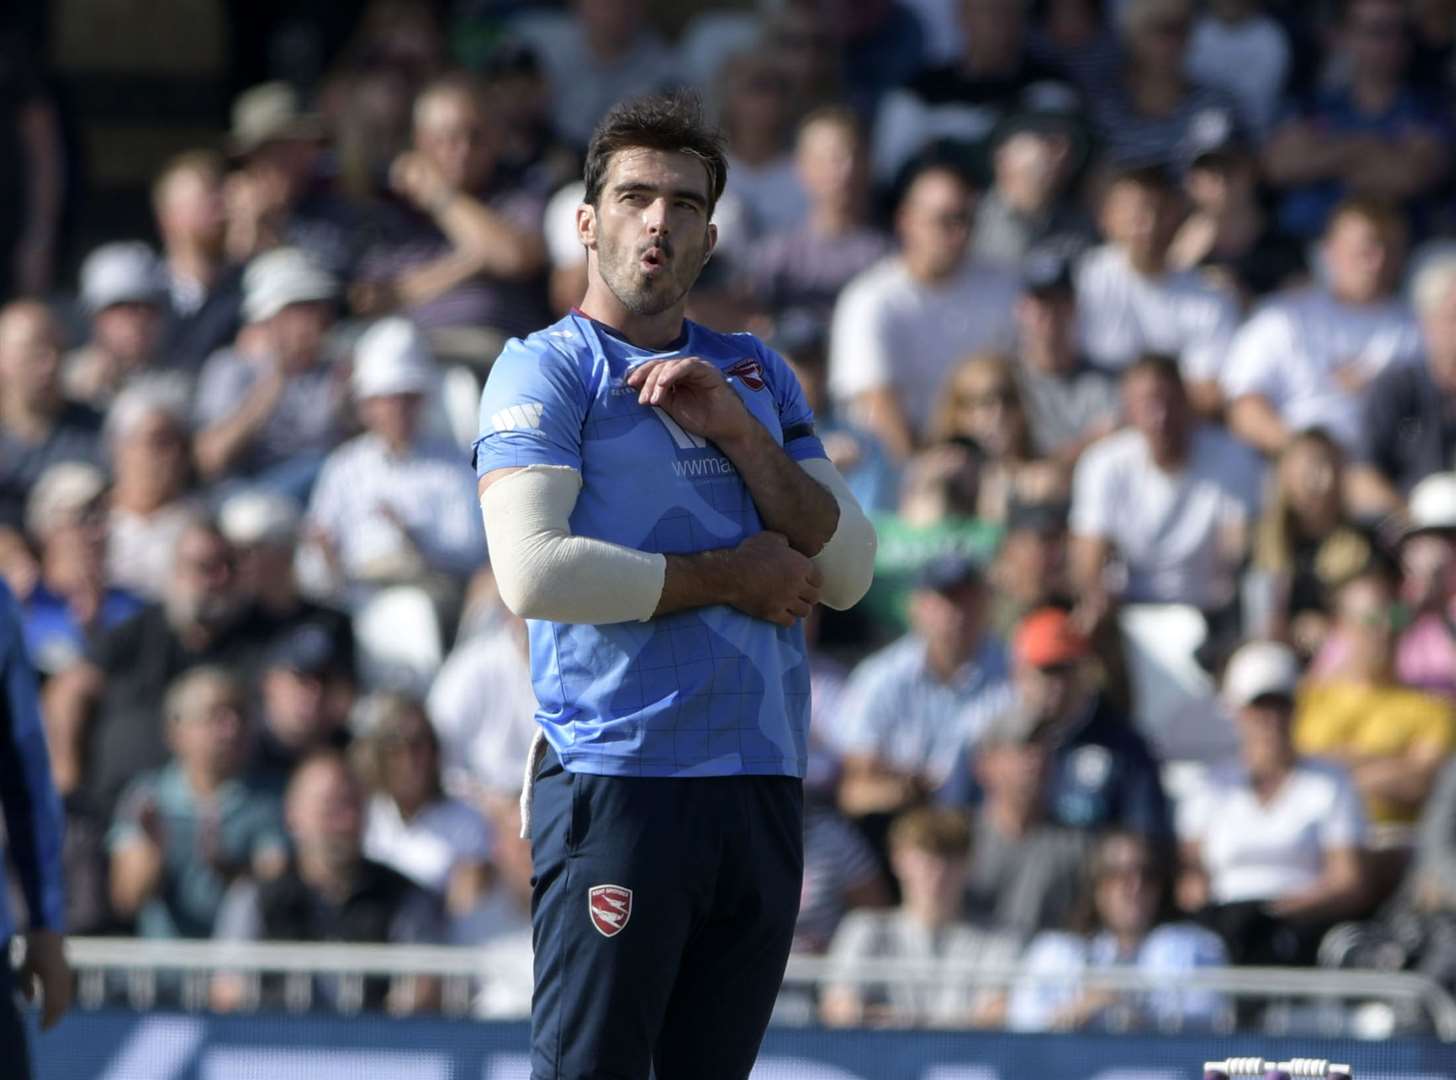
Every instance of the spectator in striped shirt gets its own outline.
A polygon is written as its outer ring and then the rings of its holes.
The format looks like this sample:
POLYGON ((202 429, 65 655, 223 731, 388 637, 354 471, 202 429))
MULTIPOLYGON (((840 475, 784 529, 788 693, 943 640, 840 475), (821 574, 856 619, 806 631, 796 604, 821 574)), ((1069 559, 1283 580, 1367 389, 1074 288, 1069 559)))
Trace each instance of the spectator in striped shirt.
POLYGON ((358 340, 352 384, 365 432, 334 451, 324 464, 306 515, 303 568, 319 592, 343 601, 350 608, 367 599, 382 584, 409 584, 424 587, 451 626, 449 609, 458 604, 464 582, 485 560, 485 547, 472 470, 456 448, 423 438, 419 431, 420 404, 435 377, 434 361, 422 333, 406 319, 390 318, 376 323, 358 340))

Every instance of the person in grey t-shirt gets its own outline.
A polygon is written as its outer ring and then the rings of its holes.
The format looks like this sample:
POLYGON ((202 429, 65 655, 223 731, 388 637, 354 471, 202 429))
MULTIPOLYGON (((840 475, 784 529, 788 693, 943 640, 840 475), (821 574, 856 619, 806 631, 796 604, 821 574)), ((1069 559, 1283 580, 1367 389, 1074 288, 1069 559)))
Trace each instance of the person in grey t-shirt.
POLYGON ((1092 366, 1077 352, 1077 308, 1070 260, 1058 250, 1042 249, 1030 253, 1024 262, 1021 294, 1017 302, 1019 380, 1031 427, 1032 439, 1039 453, 1070 465, 1088 444, 1116 429, 1121 421, 1120 394, 1115 376, 1092 366))
POLYGON ((982 931, 962 920, 962 906, 971 836, 966 818, 953 809, 921 807, 901 815, 892 825, 889 837, 891 860, 904 900, 893 910, 861 910, 850 913, 841 923, 828 952, 835 974, 821 1004, 823 1022, 832 1025, 963 1028, 998 1026, 1004 1013, 1005 992, 976 985, 956 973, 968 966, 1001 969, 1014 964, 1019 946, 1012 936, 982 931), (902 960, 935 966, 934 976, 920 981, 887 983, 857 978, 855 969, 861 962, 902 960))
POLYGON ((1060 927, 1070 917, 1078 899, 1082 866, 1090 840, 1086 831, 1056 826, 1046 818, 1052 747, 1044 725, 1039 726, 1037 717, 1020 705, 1012 705, 993 719, 982 733, 973 755, 975 772, 984 793, 973 822, 966 909, 973 922, 1025 938, 1038 931, 1060 927))

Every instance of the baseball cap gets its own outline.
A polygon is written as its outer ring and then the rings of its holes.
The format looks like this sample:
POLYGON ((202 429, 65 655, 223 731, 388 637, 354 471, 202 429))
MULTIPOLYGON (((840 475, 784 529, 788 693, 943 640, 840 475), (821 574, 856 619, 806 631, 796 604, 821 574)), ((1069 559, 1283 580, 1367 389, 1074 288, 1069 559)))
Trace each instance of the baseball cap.
POLYGON ((1247 706, 1262 697, 1275 695, 1293 700, 1300 674, 1298 659, 1288 646, 1273 641, 1252 641, 1243 645, 1233 654, 1225 670, 1222 687, 1224 700, 1235 709, 1247 706))
POLYGON ((1022 618, 1015 631, 1013 639, 1013 655, 1018 664, 1041 668, 1060 666, 1085 658, 1090 652, 1090 646, 1085 636, 1074 626, 1070 614, 1062 609, 1046 607, 1034 611, 1022 618))
POLYGON ((87 311, 93 315, 116 304, 131 302, 159 304, 166 293, 160 262, 150 247, 142 241, 107 243, 92 251, 83 262, 80 273, 80 297, 87 311))
POLYGON ((1250 151, 1247 141, 1239 129, 1234 115, 1226 106, 1214 105, 1200 110, 1190 120, 1175 152, 1184 171, 1201 163, 1227 159, 1250 151))
POLYGON ((940 592, 950 592, 962 586, 980 582, 982 578, 981 569, 973 559, 956 552, 947 552, 933 557, 921 567, 916 577, 916 588, 940 592))
POLYGON ((315 140, 324 138, 326 129, 320 116, 302 110, 297 92, 289 83, 280 80, 263 83, 246 90, 235 99, 231 114, 232 123, 228 139, 229 150, 238 155, 247 155, 270 142, 292 140, 315 140))
POLYGON ((335 278, 299 248, 285 247, 275 249, 255 257, 248 265, 243 278, 243 313, 249 324, 269 319, 290 304, 334 299, 339 291, 335 278))
POLYGON ((1073 292, 1073 276, 1071 259, 1063 252, 1051 249, 1029 251, 1023 260, 1021 284, 1024 292, 1039 294, 1073 292))
POLYGON ((282 493, 259 487, 245 489, 227 497, 219 508, 218 519, 220 531, 230 543, 238 547, 249 547, 262 543, 290 545, 296 540, 302 515, 298 503, 282 493))
POLYGON ((304 674, 320 674, 338 666, 339 654, 333 638, 323 627, 315 623, 304 623, 283 636, 268 652, 267 665, 269 669, 284 669, 304 674))
POLYGON ((1408 527, 1406 535, 1424 531, 1449 530, 1456 531, 1456 473, 1442 472, 1425 477, 1412 489, 1408 502, 1408 527))
POLYGON ((36 481, 26 502, 25 527, 30 536, 41 540, 56 529, 73 521, 76 516, 97 500, 106 489, 107 481, 101 470, 93 465, 77 462, 60 462, 47 467, 36 481))
POLYGON ((421 394, 427 392, 433 384, 436 374, 434 359, 425 337, 412 321, 401 317, 389 317, 376 322, 360 336, 355 348, 352 389, 358 399, 395 394, 421 394))

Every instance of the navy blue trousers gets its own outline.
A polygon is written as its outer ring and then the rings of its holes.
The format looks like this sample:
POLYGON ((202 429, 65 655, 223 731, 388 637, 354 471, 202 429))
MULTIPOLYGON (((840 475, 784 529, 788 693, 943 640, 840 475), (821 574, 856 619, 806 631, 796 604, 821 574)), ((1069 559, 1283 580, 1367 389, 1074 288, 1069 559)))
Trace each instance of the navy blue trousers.
POLYGON ((0 940, 0 1075, 7 1080, 30 1080, 29 1056, 26 1035, 16 998, 17 987, 9 962, 9 940, 0 940))
POLYGON ((780 987, 797 917, 803 870, 803 802, 801 781, 792 777, 626 778, 567 772, 549 751, 536 774, 533 819, 535 989, 532 1014, 532 1080, 671 1080, 745 1080, 752 1067, 780 987))

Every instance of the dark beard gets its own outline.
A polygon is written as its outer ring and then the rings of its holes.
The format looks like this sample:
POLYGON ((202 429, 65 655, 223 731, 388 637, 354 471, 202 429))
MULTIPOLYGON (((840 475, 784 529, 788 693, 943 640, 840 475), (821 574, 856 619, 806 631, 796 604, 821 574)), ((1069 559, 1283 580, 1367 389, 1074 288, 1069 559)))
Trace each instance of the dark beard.
POLYGON ((658 291, 646 283, 635 279, 633 268, 642 251, 634 247, 630 254, 630 265, 616 247, 604 246, 599 252, 599 266, 602 279, 612 293, 628 312, 637 317, 653 317, 671 308, 683 299, 696 281, 696 273, 685 283, 680 282, 674 270, 679 256, 677 246, 669 242, 664 248, 674 261, 666 272, 670 280, 665 289, 658 291))

